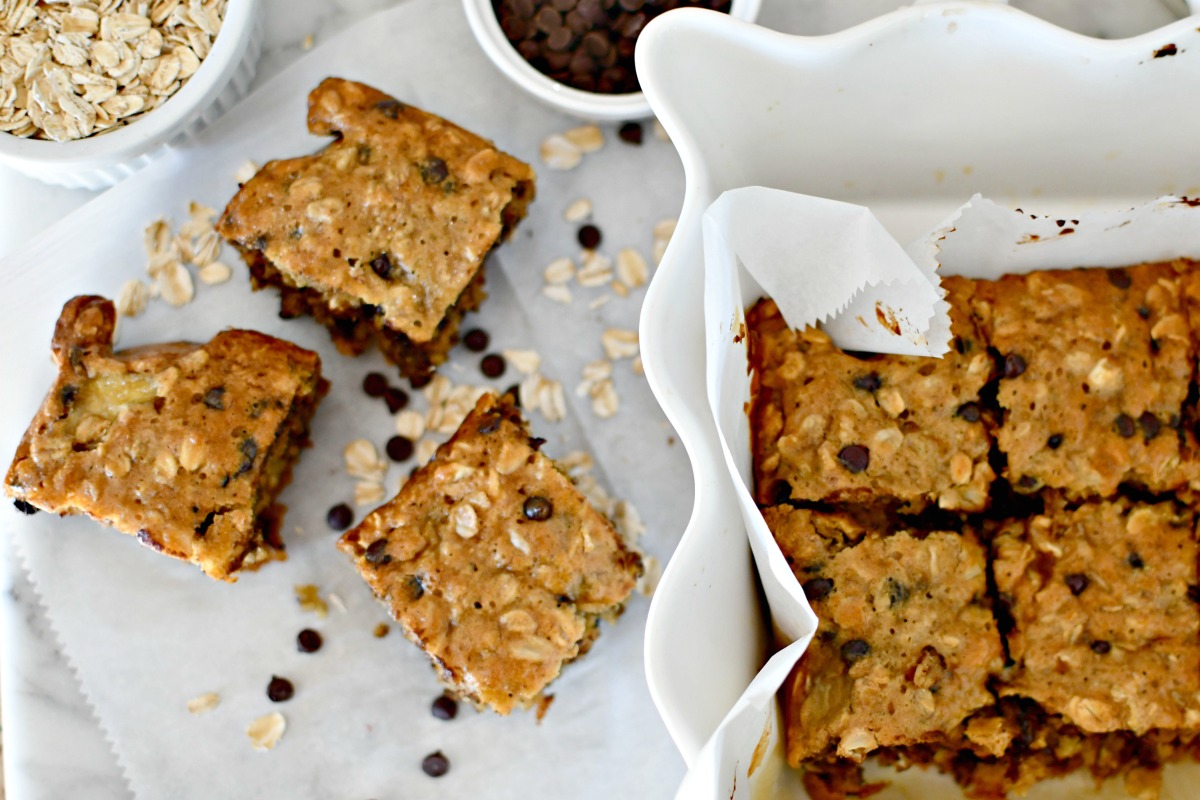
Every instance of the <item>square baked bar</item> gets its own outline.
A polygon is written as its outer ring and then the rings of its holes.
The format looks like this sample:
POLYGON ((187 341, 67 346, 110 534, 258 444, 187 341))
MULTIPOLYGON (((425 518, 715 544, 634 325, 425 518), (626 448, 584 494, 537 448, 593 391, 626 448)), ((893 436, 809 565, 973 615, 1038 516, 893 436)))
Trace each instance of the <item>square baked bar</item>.
POLYGON ((601 618, 615 619, 641 572, 640 556, 626 547, 609 521, 592 507, 555 463, 539 451, 541 440, 530 437, 520 413, 508 398, 486 393, 453 436, 403 487, 397 496, 342 536, 338 546, 351 557, 374 593, 385 602, 409 639, 426 651, 443 681, 462 697, 503 714, 535 703, 566 663, 585 653, 596 636, 601 618))
POLYGON ((995 282, 978 282, 973 307, 983 332, 1003 363, 997 398, 1005 416, 995 435, 1007 462, 1007 478, 1018 491, 1031 492, 1044 487, 1061 489, 1074 498, 1111 497, 1123 482, 1154 492, 1170 491, 1186 485, 1195 474, 1195 436, 1181 421, 1194 369, 1195 350, 1181 298, 1180 276, 1171 264, 1151 264, 1122 269, 1079 269, 1006 276, 995 282))
POLYGON ((492 143, 443 119, 403 103, 363 84, 328 78, 309 95, 308 127, 313 134, 337 137, 316 155, 269 162, 237 192, 218 221, 217 230, 240 250, 250 269, 253 287, 275 286, 281 291, 281 315, 288 317, 309 313, 328 328, 338 349, 347 354, 360 354, 373 340, 405 376, 423 376, 440 363, 456 340, 461 317, 483 301, 484 261, 491 249, 510 234, 534 197, 534 172, 526 164, 496 149, 492 143))
POLYGON ((985 509, 994 472, 988 462, 990 418, 979 403, 979 392, 992 376, 994 364, 967 310, 972 281, 945 277, 954 336, 950 352, 940 359, 878 354, 848 354, 837 347, 817 328, 791 330, 772 300, 762 300, 747 313, 751 367, 755 370, 751 424, 757 501, 765 505, 794 500, 883 504, 896 500, 917 511, 931 503, 947 510, 979 511, 985 509))
POLYGON ((113 353, 112 344, 116 316, 113 304, 102 297, 80 296, 65 304, 53 337, 53 356, 60 374, 21 441, 6 479, 6 493, 40 509, 62 515, 82 513, 133 536, 157 551, 195 563, 212 578, 234 581, 239 570, 266 560, 283 547, 276 530, 284 510, 273 501, 290 477, 292 463, 308 440, 309 422, 328 385, 321 377, 319 356, 287 342, 251 331, 225 330, 205 345, 172 342, 113 353))
POLYGON ((794 766, 813 766, 814 773, 839 763, 857 764, 878 749, 961 741, 960 727, 972 713, 995 703, 986 683, 1004 662, 1001 642, 988 597, 985 550, 973 534, 938 531, 918 535, 877 515, 869 516, 779 506, 766 509, 763 515, 819 620, 818 630, 784 687, 788 761, 794 766))
POLYGON ((1013 667, 999 689, 1001 695, 1026 697, 1087 733, 1130 731, 1139 736, 1153 729, 1200 730, 1200 611, 1194 595, 1197 578, 1197 546, 1194 513, 1170 501, 1150 504, 1122 499, 1068 509, 1059 504, 1042 515, 1009 523, 994 540, 996 588, 1012 620, 1006 639, 1013 667))

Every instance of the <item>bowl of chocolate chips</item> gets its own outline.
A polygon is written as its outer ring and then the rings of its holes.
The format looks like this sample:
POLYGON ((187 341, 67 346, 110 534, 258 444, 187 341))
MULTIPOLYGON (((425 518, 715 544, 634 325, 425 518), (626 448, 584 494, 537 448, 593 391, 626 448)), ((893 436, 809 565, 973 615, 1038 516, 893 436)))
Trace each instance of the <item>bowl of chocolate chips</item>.
POLYGON ((470 27, 486 54, 505 75, 536 98, 556 108, 582 118, 598 121, 634 120, 652 115, 638 82, 633 55, 639 34, 653 18, 677 8, 703 8, 752 22, 757 15, 761 0, 463 0, 470 27))

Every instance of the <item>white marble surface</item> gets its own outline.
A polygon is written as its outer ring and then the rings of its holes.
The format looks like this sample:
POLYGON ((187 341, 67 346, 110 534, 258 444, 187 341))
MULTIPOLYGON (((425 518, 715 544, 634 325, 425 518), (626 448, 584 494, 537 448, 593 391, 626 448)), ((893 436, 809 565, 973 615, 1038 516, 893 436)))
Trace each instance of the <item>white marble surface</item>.
MULTIPOLYGON (((124 798, 132 796, 75 678, 65 664, 32 589, 12 555, 11 530, 1 527, 5 569, 0 604, 5 665, 4 706, 4 764, 11 798, 124 798)), ((304 37, 326 38, 375 10, 395 5, 397 0, 264 0, 268 19, 266 48, 256 85, 278 72, 302 53, 304 37)), ((45 187, 0 167, 0 256, 95 196, 91 193, 45 187)), ((1156 0, 1026 0, 1012 4, 1088 35, 1120 37, 1150 29, 1172 18, 1156 0)), ((764 0, 760 23, 780 30, 811 35, 835 31, 898 6, 894 0, 764 0)), ((0 320, 0 336, 21 335, 0 320)), ((0 274, 0 292, 5 280, 0 274)))

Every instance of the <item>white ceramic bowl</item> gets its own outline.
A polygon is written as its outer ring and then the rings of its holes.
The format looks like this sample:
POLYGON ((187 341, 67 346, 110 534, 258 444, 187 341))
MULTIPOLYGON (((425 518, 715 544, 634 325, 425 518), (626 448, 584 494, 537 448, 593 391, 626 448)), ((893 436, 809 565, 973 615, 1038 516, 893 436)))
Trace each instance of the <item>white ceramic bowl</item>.
POLYGON ((136 121, 103 134, 68 142, 26 139, 0 132, 0 161, 17 171, 50 184, 94 190, 112 186, 144 166, 171 146, 192 136, 221 115, 245 95, 254 76, 263 38, 263 24, 260 0, 229 0, 224 21, 210 52, 187 83, 160 106, 136 121))
POLYGON ((1087 208, 1122 209, 1164 194, 1200 195, 1200 159, 1196 159, 1200 106, 1180 99, 1200 96, 1200 30, 1194 17, 1130 39, 1105 41, 1077 35, 1004 5, 957 2, 910 6, 837 34, 817 37, 788 36, 709 12, 682 10, 652 21, 641 36, 635 60, 649 103, 679 151, 687 181, 677 229, 645 297, 639 335, 647 379, 693 461, 696 500, 691 520, 655 592, 646 628, 645 659, 650 692, 673 739, 689 765, 761 665, 771 633, 759 605, 748 543, 706 394, 701 217, 707 206, 727 188, 760 185, 866 204, 901 243, 930 230, 978 190, 999 202, 1060 216, 1087 208), (1167 42, 1177 44, 1178 56, 1153 57, 1167 42))
MULTIPOLYGON (((523 58, 507 39, 494 12, 492 0, 462 0, 472 33, 489 58, 510 80, 543 103, 580 118, 600 122, 611 122, 642 119, 652 115, 650 105, 642 92, 623 94, 604 94, 579 90, 556 81, 538 71, 523 58)), ((756 19, 762 0, 732 0, 728 16, 747 21, 756 19)))

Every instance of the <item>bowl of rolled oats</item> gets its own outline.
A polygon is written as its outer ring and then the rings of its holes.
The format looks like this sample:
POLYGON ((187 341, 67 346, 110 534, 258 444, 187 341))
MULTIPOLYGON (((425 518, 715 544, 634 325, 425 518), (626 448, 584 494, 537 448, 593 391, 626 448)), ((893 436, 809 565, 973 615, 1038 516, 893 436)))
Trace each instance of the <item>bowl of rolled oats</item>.
POLYGON ((0 0, 0 162, 22 173, 51 184, 96 190, 112 186, 220 116, 245 94, 254 75, 262 39, 260 0, 0 0))

